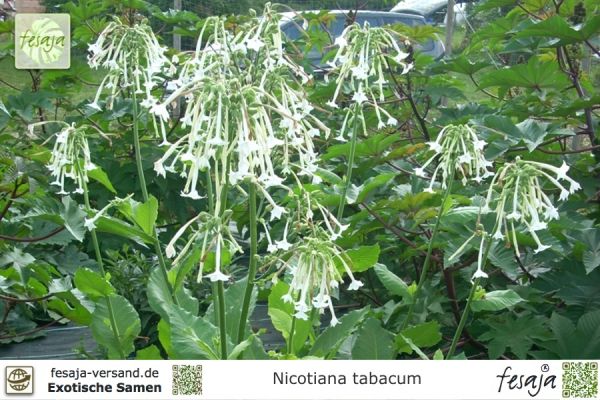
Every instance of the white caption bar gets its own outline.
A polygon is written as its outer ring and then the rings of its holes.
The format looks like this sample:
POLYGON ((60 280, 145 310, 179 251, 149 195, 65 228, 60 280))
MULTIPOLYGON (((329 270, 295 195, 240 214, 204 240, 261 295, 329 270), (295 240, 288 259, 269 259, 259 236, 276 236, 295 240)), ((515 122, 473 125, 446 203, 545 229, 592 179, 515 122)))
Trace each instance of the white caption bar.
MULTIPOLYGON (((561 399, 565 393, 563 387, 564 361, 280 361, 56 361, 0 361, 5 398, 52 399, 145 399, 412 399, 561 399)), ((597 362, 584 361, 573 366, 592 373, 587 375, 590 385, 598 381, 597 362)), ((574 388, 581 393, 581 382, 574 381, 574 388)))

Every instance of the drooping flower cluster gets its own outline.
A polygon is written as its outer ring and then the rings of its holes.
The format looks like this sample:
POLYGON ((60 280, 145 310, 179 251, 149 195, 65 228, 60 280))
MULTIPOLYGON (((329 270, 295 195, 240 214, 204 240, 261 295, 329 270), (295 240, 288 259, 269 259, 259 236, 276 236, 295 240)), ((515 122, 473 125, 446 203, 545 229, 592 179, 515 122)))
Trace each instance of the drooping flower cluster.
POLYGON ((265 225, 265 233, 268 244, 267 251, 274 254, 278 259, 282 267, 274 276, 275 280, 284 269, 291 276, 289 292, 283 296, 283 300, 294 304, 295 316, 301 319, 308 319, 308 313, 313 309, 317 309, 321 314, 328 308, 331 314, 331 325, 336 325, 338 321, 335 314, 332 302, 332 298, 338 289, 339 285, 343 283, 343 275, 347 274, 350 279, 349 290, 357 290, 364 284, 355 278, 351 268, 352 262, 343 250, 334 242, 347 229, 349 225, 342 225, 334 215, 306 192, 302 190, 302 196, 298 198, 298 205, 296 218, 290 217, 286 223, 282 240, 273 241, 265 225), (306 228, 307 232, 302 239, 293 243, 288 243, 288 228, 290 224, 294 224, 296 233, 306 228), (321 220, 314 219, 315 215, 313 208, 320 214, 321 220))
MULTIPOLYGON (((338 74, 336 80, 336 87, 333 97, 327 104, 334 108, 338 108, 337 103, 345 84, 349 84, 353 102, 357 105, 369 104, 373 106, 378 120, 378 128, 397 125, 397 120, 378 103, 385 102, 385 95, 384 88, 388 83, 386 79, 386 72, 391 68, 402 67, 401 74, 405 74, 412 69, 412 64, 403 61, 410 55, 399 48, 397 34, 383 27, 371 27, 367 21, 363 27, 355 23, 348 26, 334 42, 338 47, 336 55, 328 64, 333 68, 330 74, 338 74)), ((337 139, 342 141, 346 140, 346 129, 358 115, 350 116, 350 110, 345 119, 337 139)), ((362 115, 362 107, 354 113, 362 115)))
POLYGON ((75 182, 76 188, 73 192, 80 194, 84 192, 84 186, 88 181, 88 172, 97 168, 91 159, 89 146, 86 132, 90 127, 86 125, 78 126, 60 121, 48 121, 30 125, 29 128, 31 132, 38 126, 43 124, 58 123, 63 124, 64 128, 55 134, 55 141, 47 167, 55 179, 51 184, 58 186, 60 190, 58 194, 67 196, 70 192, 65 189, 65 178, 68 178, 75 182))
MULTIPOLYGON (((100 84, 93 102, 89 106, 101 111, 98 103, 104 90, 109 90, 109 95, 106 100, 107 108, 111 108, 114 100, 123 89, 130 88, 144 100, 140 103, 148 108, 157 103, 151 92, 155 88, 163 84, 164 80, 162 75, 172 75, 175 71, 175 67, 165 54, 167 48, 160 45, 150 26, 144 22, 129 25, 116 18, 105 27, 98 37, 95 43, 89 45, 88 64, 95 69, 101 67, 108 70, 100 84)), ((164 127, 161 123, 161 132, 163 141, 166 141, 164 127)), ((156 131, 158 132, 158 127, 154 121, 156 131)))
POLYGON ((458 172, 463 184, 466 184, 469 177, 478 183, 490 176, 494 175, 487 168, 492 166, 491 162, 485 159, 483 150, 487 142, 479 139, 473 129, 467 125, 448 125, 441 130, 435 141, 426 143, 434 153, 421 167, 415 168, 414 172, 418 176, 427 177, 426 168, 435 161, 437 161, 429 185, 424 191, 433 192, 433 186, 440 175, 441 177, 441 185, 444 190, 447 186, 448 178, 458 172))
POLYGON ((231 255, 243 251, 232 235, 229 229, 229 221, 231 216, 231 212, 224 213, 222 217, 218 216, 213 216, 207 213, 202 212, 182 226, 173 237, 166 248, 166 255, 170 258, 174 258, 173 265, 176 266, 185 258, 189 250, 193 246, 199 246, 201 250, 199 261, 198 281, 201 281, 205 264, 209 253, 213 253, 215 270, 207 276, 211 281, 226 281, 230 278, 221 269, 226 266, 223 258, 223 254, 227 254, 231 255), (177 241, 190 226, 196 222, 197 228, 189 237, 186 243, 178 255, 174 245, 177 241))
POLYGON ((174 172, 179 164, 182 176, 188 179, 181 195, 195 199, 201 198, 198 188, 199 171, 210 169, 220 173, 229 172, 220 179, 234 185, 247 178, 251 178, 262 187, 280 186, 284 179, 281 175, 289 173, 293 167, 306 174, 312 174, 316 169, 316 155, 312 138, 329 129, 310 113, 313 109, 302 91, 292 78, 298 75, 307 80, 306 74, 282 55, 282 41, 277 18, 272 14, 266 14, 257 25, 235 36, 226 30, 222 18, 211 16, 204 25, 211 27, 211 35, 197 49, 193 57, 186 61, 176 82, 177 89, 163 102, 154 106, 149 110, 165 121, 169 116, 167 106, 179 97, 185 97, 187 103, 181 125, 190 131, 170 146, 161 159, 155 162, 155 171, 164 177, 167 171, 174 172), (275 156, 279 157, 278 166, 273 161, 275 156))
POLYGON ((307 320, 309 311, 314 308, 322 312, 327 308, 332 313, 331 326, 338 324, 332 304, 332 294, 344 280, 338 268, 338 264, 347 273, 351 280, 348 290, 358 290, 363 283, 355 279, 349 266, 350 261, 347 257, 332 241, 315 237, 306 237, 301 244, 294 247, 293 255, 287 262, 292 279, 289 291, 283 298, 286 302, 293 303, 296 312, 295 317, 307 320))
POLYGON ((547 229, 548 222, 555 219, 559 219, 558 211, 551 198, 545 191, 545 187, 549 185, 560 191, 558 200, 566 200, 568 196, 581 188, 579 184, 567 175, 569 167, 565 162, 559 167, 539 162, 524 160, 517 157, 515 161, 504 165, 498 170, 493 179, 487 194, 484 212, 492 211, 492 206, 495 201, 496 227, 492 237, 498 240, 506 238, 512 241, 516 254, 520 255, 517 239, 516 227, 521 226, 527 230, 538 246, 533 252, 538 253, 552 246, 542 244, 536 232, 547 229), (568 183, 568 188, 563 185, 562 181, 568 183), (495 196, 496 191, 500 192, 495 196))

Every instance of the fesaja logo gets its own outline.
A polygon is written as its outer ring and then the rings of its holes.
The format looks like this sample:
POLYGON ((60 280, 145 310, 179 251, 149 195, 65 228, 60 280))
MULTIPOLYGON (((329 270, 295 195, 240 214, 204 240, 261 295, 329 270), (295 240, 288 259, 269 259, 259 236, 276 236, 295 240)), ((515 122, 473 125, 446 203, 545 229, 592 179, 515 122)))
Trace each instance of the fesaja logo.
POLYGON ((556 389, 556 375, 549 373, 550 368, 548 364, 543 364, 540 368, 540 374, 535 374, 521 373, 517 371, 513 372, 513 368, 511 366, 507 366, 501 375, 496 375, 499 380, 498 393, 504 393, 515 390, 522 391, 526 391, 530 397, 535 397, 540 393, 542 389, 547 388, 556 389))
POLYGON ((20 69, 65 69, 70 67, 70 16, 66 14, 51 14, 17 14, 15 18, 15 68, 20 69))

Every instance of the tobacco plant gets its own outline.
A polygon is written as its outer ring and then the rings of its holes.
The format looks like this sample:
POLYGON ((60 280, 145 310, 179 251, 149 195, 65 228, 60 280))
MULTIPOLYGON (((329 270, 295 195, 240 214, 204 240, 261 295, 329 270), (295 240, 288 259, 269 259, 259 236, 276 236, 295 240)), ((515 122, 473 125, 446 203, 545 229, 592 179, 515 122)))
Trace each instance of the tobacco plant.
MULTIPOLYGON (((599 358, 599 300, 598 165, 598 5, 591 1, 486 1, 477 4, 460 49, 446 59, 434 60, 419 51, 436 38, 436 27, 372 26, 351 12, 339 37, 326 34, 334 22, 326 11, 296 15, 302 37, 293 42, 281 31, 283 6, 274 4, 241 16, 207 16, 161 10, 138 2, 79 1, 60 5, 73 19, 72 69, 2 73, 0 83, 6 90, 0 101, 0 342, 17 342, 43 335, 45 327, 68 322, 88 326, 99 346, 86 356, 102 358, 294 359, 503 358, 599 358), (171 30, 193 44, 181 52, 167 46, 171 30), (302 54, 317 49, 323 52, 322 71, 307 63, 302 54)), ((11 20, 0 22, 0 62, 12 63, 11 20)))

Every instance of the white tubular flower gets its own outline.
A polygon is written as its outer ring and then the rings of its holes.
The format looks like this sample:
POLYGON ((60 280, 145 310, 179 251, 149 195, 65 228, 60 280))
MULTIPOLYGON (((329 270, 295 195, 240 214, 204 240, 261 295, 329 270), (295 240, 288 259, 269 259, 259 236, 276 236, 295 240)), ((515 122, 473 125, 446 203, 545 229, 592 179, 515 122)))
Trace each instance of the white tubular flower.
POLYGON ((322 314, 325 309, 329 309, 332 315, 331 324, 334 325, 338 322, 333 307, 332 298, 343 279, 339 266, 347 273, 351 280, 348 290, 356 290, 362 286, 362 282, 355 279, 349 267, 350 262, 346 255, 331 241, 320 235, 305 237, 300 244, 295 245, 291 251, 292 257, 283 264, 291 276, 290 291, 283 297, 284 301, 293 302, 296 317, 304 320, 308 319, 308 313, 313 309, 317 309, 322 314))
MULTIPOLYGON (((91 160, 91 155, 87 138, 88 134, 87 132, 91 127, 87 125, 76 126, 74 123, 70 125, 61 121, 47 121, 40 123, 32 124, 29 129, 33 130, 37 126, 47 124, 58 123, 64 125, 64 128, 55 135, 56 138, 47 167, 55 181, 50 183, 60 188, 58 194, 65 195, 72 193, 82 194, 84 191, 85 183, 89 181, 88 176, 88 172, 98 168, 91 160), (74 182, 76 187, 74 190, 70 191, 65 188, 65 178, 68 178, 74 182)), ((97 131, 103 136, 103 133, 94 128, 97 131)))
MULTIPOLYGON (((164 52, 168 49, 160 45, 150 26, 144 22, 131 25, 122 22, 119 18, 115 18, 105 28, 98 37, 95 43, 89 45, 88 65, 95 69, 101 67, 107 70, 93 101, 89 106, 98 110, 102 110, 98 103, 103 92, 108 89, 109 94, 106 101, 106 106, 110 109, 114 100, 122 89, 130 88, 139 96, 140 104, 145 107, 151 107, 156 104, 156 100, 151 93, 152 89, 162 85, 164 81, 162 75, 171 76, 175 68, 164 52)), ((153 122, 157 136, 162 135, 163 142, 166 143, 164 121, 169 117, 166 109, 159 109, 161 120, 153 122)))
POLYGON ((227 281, 230 277, 223 272, 223 268, 227 266, 223 260, 222 255, 227 252, 232 255, 238 252, 242 252, 242 249, 232 235, 229 229, 229 220, 231 216, 231 212, 225 212, 223 217, 215 216, 203 212, 190 220, 179 229, 168 244, 166 248, 166 255, 170 258, 174 258, 173 266, 177 266, 188 254, 190 249, 194 246, 199 246, 201 250, 199 262, 198 283, 202 280, 204 265, 209 253, 214 253, 215 271, 206 276, 212 281, 227 281), (176 249, 176 243, 191 226, 195 227, 182 249, 176 249))
MULTIPOLYGON (((409 55, 401 51, 398 45, 398 38, 396 33, 383 27, 371 27, 366 21, 364 26, 353 24, 347 27, 335 41, 338 49, 333 59, 329 64, 332 68, 330 74, 337 74, 335 91, 331 100, 326 104, 333 108, 338 108, 337 103, 342 92, 342 87, 348 83, 353 94, 352 99, 359 107, 367 104, 374 107, 378 120, 378 128, 395 125, 398 121, 377 103, 385 102, 384 86, 388 84, 384 71, 399 65, 403 68, 401 74, 405 74, 410 70, 410 66, 403 61, 409 55)), ((341 130, 338 140, 345 140, 346 124, 341 130)), ((366 128, 363 124, 363 133, 366 134, 366 128)))
POLYGON ((518 227, 526 228, 538 247, 533 252, 538 253, 552 247, 542 244, 536 232, 546 230, 548 224, 551 220, 560 218, 557 209, 550 197, 544 192, 544 187, 550 185, 559 191, 559 200, 565 200, 571 194, 580 189, 580 185, 566 174, 569 168, 564 161, 561 167, 556 167, 548 164, 532 161, 522 160, 518 156, 514 162, 505 164, 498 170, 493 179, 487 194, 484 209, 489 210, 495 209, 496 217, 496 230, 493 234, 493 239, 501 239, 506 236, 512 243, 516 254, 520 255, 516 233, 518 227), (569 188, 564 187, 562 181, 568 183, 569 188), (505 231, 506 235, 501 232, 505 231))
POLYGON ((493 164, 484 158, 483 148, 486 143, 479 139, 473 129, 467 125, 448 125, 442 129, 435 141, 426 143, 434 153, 423 165, 414 169, 414 173, 418 176, 424 177, 429 176, 425 173, 425 169, 436 160, 436 165, 431 176, 430 182, 425 191, 429 192, 433 192, 433 186, 437 179, 441 176, 441 185, 445 190, 448 178, 458 172, 460 178, 463 184, 467 183, 468 178, 470 178, 478 183, 490 176, 494 174, 487 169, 493 164))
MULTIPOLYGON (((282 37, 276 14, 267 6, 263 18, 256 19, 234 36, 226 30, 224 18, 210 16, 205 23, 195 52, 192 57, 184 62, 180 74, 176 79, 178 88, 162 102, 153 106, 151 110, 158 116, 164 115, 167 106, 182 96, 186 101, 183 120, 188 131, 183 137, 168 147, 163 157, 155 162, 155 171, 162 176, 177 169, 187 179, 182 195, 194 199, 202 197, 197 188, 201 171, 209 171, 215 175, 215 183, 221 187, 227 182, 235 186, 248 178, 262 188, 284 187, 284 180, 293 167, 310 176, 316 170, 317 154, 312 139, 322 132, 328 135, 329 129, 312 114, 313 108, 296 77, 309 79, 302 70, 284 55, 282 37), (204 29, 212 33, 204 35, 204 29), (241 63, 248 68, 240 68, 241 63)), ((271 219, 278 219, 286 212, 269 197, 272 208, 271 219)))

